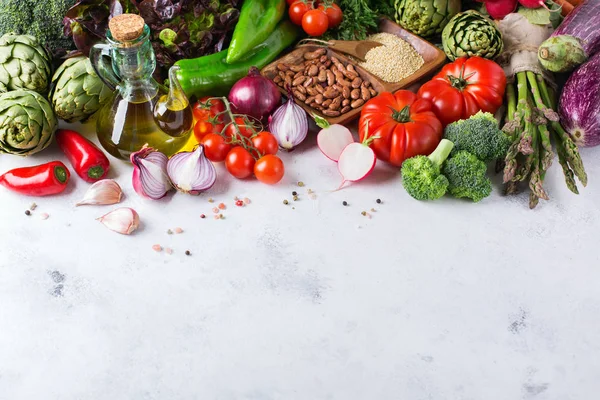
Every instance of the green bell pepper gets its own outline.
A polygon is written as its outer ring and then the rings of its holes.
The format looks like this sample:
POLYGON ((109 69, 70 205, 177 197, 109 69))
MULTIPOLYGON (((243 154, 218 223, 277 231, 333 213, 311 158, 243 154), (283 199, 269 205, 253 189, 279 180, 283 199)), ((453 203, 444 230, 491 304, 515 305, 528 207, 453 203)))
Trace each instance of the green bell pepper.
POLYGON ((300 33, 298 28, 287 20, 281 22, 264 42, 254 48, 249 57, 235 64, 227 64, 225 60, 227 53, 227 49, 214 54, 193 59, 187 59, 179 60, 174 64, 180 67, 176 74, 181 86, 188 97, 193 95, 200 97, 208 95, 213 96, 222 96, 227 95, 232 86, 240 79, 247 75, 251 67, 255 66, 260 69, 275 59, 279 53, 292 44, 298 37, 300 33))
POLYGON ((226 63, 231 64, 238 62, 247 57, 254 47, 265 41, 275 28, 282 18, 285 12, 286 4, 286 0, 245 0, 242 5, 238 22, 235 27, 230 45, 227 52, 226 63))

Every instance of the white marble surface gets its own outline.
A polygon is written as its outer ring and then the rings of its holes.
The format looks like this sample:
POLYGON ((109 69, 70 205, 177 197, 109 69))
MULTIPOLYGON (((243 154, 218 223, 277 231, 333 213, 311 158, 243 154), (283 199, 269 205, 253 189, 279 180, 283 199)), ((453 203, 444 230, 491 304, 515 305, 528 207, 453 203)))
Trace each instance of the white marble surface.
MULTIPOLYGON (((89 185, 74 176, 67 192, 59 197, 35 199, 39 207, 31 217, 23 215, 32 200, 0 189, 0 400, 206 399, 291 400, 349 399, 579 400, 596 398, 600 384, 600 251, 598 239, 600 232, 600 147, 582 152, 591 181, 578 197, 567 192, 558 164, 553 166, 545 183, 552 199, 530 212, 526 194, 505 198, 496 193, 477 205, 448 198, 431 204, 414 201, 404 191, 394 170, 379 166, 370 178, 337 193, 326 193, 340 182, 336 166, 320 154, 313 134, 296 152, 283 155, 287 170, 284 182, 275 187, 233 179, 219 166, 219 183, 208 194, 195 198, 177 194, 158 202, 141 200, 131 189, 130 168, 114 159, 112 176, 122 185, 127 197, 122 205, 137 209, 143 227, 130 238, 113 233, 94 220, 114 207, 74 207, 89 185), (213 221, 208 196, 227 204, 226 220, 213 221), (174 248, 174 255, 157 254, 150 248, 155 243, 174 248), (234 207, 232 197, 251 197, 252 204, 244 208, 234 207), (285 207, 281 202, 297 190, 301 200, 285 207), (361 211, 376 207, 372 220, 361 216, 361 211), (180 226, 184 234, 168 236, 166 230, 180 226), (313 202, 305 193, 309 187, 319 195, 313 202), (305 189, 293 185, 298 179, 306 183, 305 189), (38 217, 45 212, 51 215, 47 221, 38 217)), ((61 156, 56 146, 30 159, 0 156, 0 170, 49 161, 61 156)))

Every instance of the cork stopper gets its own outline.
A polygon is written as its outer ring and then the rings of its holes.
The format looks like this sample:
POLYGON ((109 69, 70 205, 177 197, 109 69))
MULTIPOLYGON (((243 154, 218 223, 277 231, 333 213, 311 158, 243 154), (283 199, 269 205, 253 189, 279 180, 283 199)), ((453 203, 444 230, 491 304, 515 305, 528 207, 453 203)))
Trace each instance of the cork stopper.
POLYGON ((143 32, 145 24, 143 18, 135 14, 122 14, 112 18, 109 22, 109 27, 112 37, 116 40, 120 42, 132 41, 140 37, 143 32))

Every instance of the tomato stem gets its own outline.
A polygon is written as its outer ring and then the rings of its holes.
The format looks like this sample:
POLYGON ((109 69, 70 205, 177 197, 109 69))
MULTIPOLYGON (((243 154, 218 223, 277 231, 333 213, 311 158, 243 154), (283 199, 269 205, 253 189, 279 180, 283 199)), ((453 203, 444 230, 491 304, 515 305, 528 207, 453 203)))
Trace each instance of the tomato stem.
POLYGON ((468 81, 467 80, 472 77, 475 73, 476 72, 473 72, 466 76, 464 74, 465 68, 465 64, 463 64, 461 68, 460 76, 456 77, 450 74, 447 75, 447 77, 453 87, 461 91, 469 85, 468 81))
POLYGON ((400 123, 403 123, 410 122, 410 106, 406 105, 399 111, 394 109, 390 107, 392 111, 392 118, 396 121, 400 123))

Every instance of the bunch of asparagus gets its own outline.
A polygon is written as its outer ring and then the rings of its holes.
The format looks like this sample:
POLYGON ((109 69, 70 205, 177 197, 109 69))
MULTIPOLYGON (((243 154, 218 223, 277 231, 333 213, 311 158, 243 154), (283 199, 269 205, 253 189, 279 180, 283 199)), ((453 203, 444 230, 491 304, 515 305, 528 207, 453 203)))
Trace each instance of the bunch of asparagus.
POLYGON ((554 158, 553 142, 564 174, 567 186, 573 193, 579 194, 575 180, 576 176, 583 186, 587 186, 587 176, 577 147, 560 124, 558 115, 555 110, 557 106, 554 91, 548 88, 542 76, 530 71, 516 73, 515 83, 507 85, 507 118, 503 130, 512 137, 512 143, 505 158, 504 175, 504 181, 507 194, 517 193, 518 183, 528 181, 530 190, 529 205, 531 209, 536 207, 540 199, 549 200, 548 196, 543 187, 543 183, 546 172, 550 167, 554 158))

